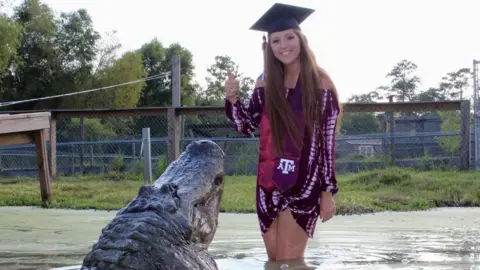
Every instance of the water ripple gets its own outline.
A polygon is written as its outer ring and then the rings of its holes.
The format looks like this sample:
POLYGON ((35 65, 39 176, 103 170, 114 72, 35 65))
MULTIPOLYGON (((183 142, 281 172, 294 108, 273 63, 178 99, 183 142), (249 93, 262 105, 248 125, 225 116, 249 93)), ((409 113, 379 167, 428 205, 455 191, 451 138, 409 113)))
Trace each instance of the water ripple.
MULTIPOLYGON (((284 269, 287 264, 289 269, 305 269, 408 270, 480 270, 480 208, 472 209, 450 209, 403 213, 380 213, 369 215, 337 217, 329 223, 319 225, 315 238, 308 243, 304 261, 290 262, 286 264, 267 263, 267 257, 258 228, 255 215, 222 214, 219 222, 220 226, 210 249, 221 270, 258 269, 284 269)), ((45 270, 57 267, 62 270, 76 270, 93 243, 97 240, 100 231, 115 213, 45 210, 0 208, 0 269, 12 270, 23 269, 45 270)))

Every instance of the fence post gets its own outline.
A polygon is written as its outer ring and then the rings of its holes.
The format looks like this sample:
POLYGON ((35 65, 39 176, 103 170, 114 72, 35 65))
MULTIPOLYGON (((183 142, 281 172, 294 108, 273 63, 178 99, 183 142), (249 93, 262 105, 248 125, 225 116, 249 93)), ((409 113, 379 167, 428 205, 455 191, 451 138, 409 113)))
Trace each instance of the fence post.
POLYGON ((181 105, 181 65, 181 59, 179 55, 174 55, 172 59, 172 107, 168 109, 168 159, 169 163, 170 163, 177 159, 180 153, 180 118, 179 114, 178 109, 181 105))
POLYGON ((181 60, 180 55, 174 55, 172 58, 172 106, 175 107, 180 107, 181 103, 181 60))
POLYGON ((470 118, 470 100, 461 100, 461 119, 460 138, 461 142, 460 143, 460 170, 469 170, 471 161, 471 141, 470 118))
POLYGON ((53 181, 56 177, 57 170, 56 165, 56 140, 57 142, 56 135, 56 126, 57 114, 52 112, 50 118, 50 141, 49 139, 50 147, 49 159, 50 171, 51 178, 53 181))
MULTIPOLYGON (((395 161, 394 159, 395 143, 394 137, 395 129, 395 115, 394 111, 387 111, 389 125, 388 123, 389 130, 388 128, 389 138, 389 145, 388 164, 389 166, 393 166, 395 161)), ((389 95, 389 103, 393 103, 393 95, 389 95)))
POLYGON ((80 152, 80 174, 83 175, 84 173, 84 149, 85 135, 85 131, 84 118, 82 115, 80 118, 80 135, 81 139, 80 152))
POLYGON ((474 94, 473 99, 474 102, 473 107, 474 135, 473 133, 474 139, 474 161, 473 168, 478 171, 480 152, 479 138, 480 134, 478 134, 479 130, 479 123, 478 116, 477 116, 479 112, 478 105, 478 97, 479 99, 478 92, 478 64, 480 64, 480 61, 474 59, 473 62, 473 90, 474 94))
POLYGON ((150 128, 142 128, 142 138, 144 147, 143 148, 143 159, 144 175, 145 183, 147 184, 151 183, 152 178, 151 157, 151 147, 150 132, 150 128))

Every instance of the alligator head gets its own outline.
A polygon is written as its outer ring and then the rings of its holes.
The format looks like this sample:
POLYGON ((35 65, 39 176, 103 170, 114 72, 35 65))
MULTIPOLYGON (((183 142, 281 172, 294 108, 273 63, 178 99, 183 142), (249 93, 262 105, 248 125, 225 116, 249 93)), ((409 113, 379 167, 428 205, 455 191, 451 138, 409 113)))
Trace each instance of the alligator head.
POLYGON ((208 248, 214 237, 218 224, 218 217, 223 189, 223 160, 224 154, 219 146, 209 140, 200 140, 189 145, 179 158, 170 164, 162 175, 150 186, 142 186, 139 191, 137 197, 117 213, 114 219, 103 229, 98 242, 92 247, 92 251, 85 257, 82 268, 94 270, 111 269, 217 269, 216 263, 207 252, 208 248))
POLYGON ((191 233, 189 236, 189 241, 195 244, 199 250, 203 250, 207 249, 213 239, 215 233, 218 225, 218 216, 220 208, 220 202, 223 192, 224 179, 223 172, 223 152, 219 146, 210 141, 204 140, 193 142, 189 147, 182 155, 179 159, 172 163, 164 173, 152 186, 162 189, 166 186, 175 192, 177 199, 178 207, 177 211, 189 221, 189 228, 191 228, 191 233))

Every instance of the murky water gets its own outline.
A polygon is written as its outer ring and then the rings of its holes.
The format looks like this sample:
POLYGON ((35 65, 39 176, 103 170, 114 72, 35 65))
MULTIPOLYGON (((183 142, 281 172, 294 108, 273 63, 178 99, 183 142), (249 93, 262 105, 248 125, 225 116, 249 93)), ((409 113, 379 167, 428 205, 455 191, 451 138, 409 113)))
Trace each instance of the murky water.
MULTIPOLYGON (((480 208, 444 208, 418 212, 394 213, 382 213, 354 216, 338 216, 324 224, 318 223, 315 239, 310 241, 306 251, 305 263, 312 269, 433 269, 437 270, 450 269, 480 270, 480 208)), ((84 256, 92 245, 98 238, 100 231, 112 218, 116 212, 60 210, 50 210, 28 207, 0 207, 0 269, 43 269, 60 268, 72 270, 78 269, 84 256)), ((210 251, 215 257, 221 270, 254 269, 279 269, 280 265, 266 264, 267 258, 259 232, 255 214, 222 214, 219 221, 220 225, 210 251)))

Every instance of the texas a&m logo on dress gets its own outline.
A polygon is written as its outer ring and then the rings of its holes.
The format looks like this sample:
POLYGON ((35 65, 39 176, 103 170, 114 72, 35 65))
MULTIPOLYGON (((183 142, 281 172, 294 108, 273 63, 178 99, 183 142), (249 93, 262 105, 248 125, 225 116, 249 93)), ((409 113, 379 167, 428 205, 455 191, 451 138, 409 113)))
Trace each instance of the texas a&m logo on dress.
POLYGON ((287 174, 290 172, 294 172, 295 170, 295 165, 293 160, 281 158, 278 165, 277 169, 281 170, 283 174, 287 174))

